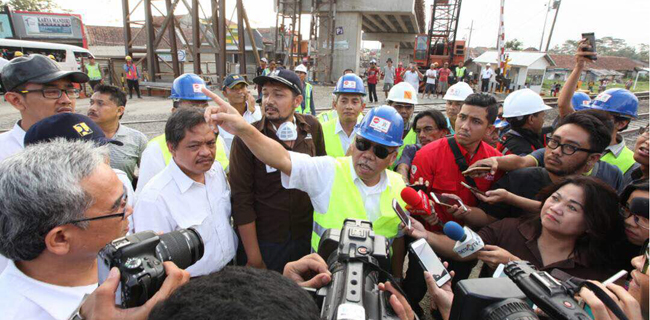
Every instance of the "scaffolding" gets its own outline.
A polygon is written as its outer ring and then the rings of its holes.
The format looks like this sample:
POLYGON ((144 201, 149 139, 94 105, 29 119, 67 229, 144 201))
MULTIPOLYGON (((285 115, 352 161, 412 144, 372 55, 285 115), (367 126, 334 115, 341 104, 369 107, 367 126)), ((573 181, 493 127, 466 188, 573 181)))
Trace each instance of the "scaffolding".
POLYGON ((312 73, 315 81, 321 81, 325 83, 332 83, 332 71, 334 52, 335 22, 336 10, 336 0, 312 0, 311 13, 310 33, 308 49, 308 55, 313 58, 314 67, 312 73), (328 36, 324 39, 320 39, 319 34, 323 30, 325 30, 324 34, 328 36))
POLYGON ((274 48, 274 60, 282 60, 284 65, 292 69, 295 65, 300 64, 303 54, 301 44, 302 40, 301 29, 301 21, 302 1, 298 0, 278 0, 276 4, 276 22, 274 48))
POLYGON ((429 59, 430 55, 448 56, 449 62, 451 63, 456 53, 455 50, 458 22, 462 0, 434 0, 432 7, 432 13, 431 22, 429 28, 429 45, 428 43, 429 52, 426 65, 428 67, 430 63, 429 59))

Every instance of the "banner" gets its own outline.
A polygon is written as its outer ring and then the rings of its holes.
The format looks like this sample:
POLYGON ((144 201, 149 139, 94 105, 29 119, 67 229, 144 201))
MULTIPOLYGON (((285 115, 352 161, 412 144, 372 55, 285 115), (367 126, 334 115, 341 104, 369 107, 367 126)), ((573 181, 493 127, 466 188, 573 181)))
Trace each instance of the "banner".
POLYGON ((22 16, 27 36, 28 35, 48 35, 73 36, 72 23, 71 18, 67 17, 45 16, 28 16, 22 16))

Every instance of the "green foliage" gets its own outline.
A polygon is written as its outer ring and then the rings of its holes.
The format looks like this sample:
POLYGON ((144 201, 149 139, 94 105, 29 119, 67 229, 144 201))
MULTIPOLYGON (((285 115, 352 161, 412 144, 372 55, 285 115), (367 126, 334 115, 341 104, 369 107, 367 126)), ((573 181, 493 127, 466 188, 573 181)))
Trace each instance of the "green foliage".
POLYGON ((505 49, 508 50, 517 51, 522 50, 522 47, 523 43, 517 39, 515 37, 515 39, 508 41, 505 44, 505 49))
MULTIPOLYGON (((609 37, 604 37, 596 40, 596 50, 600 56, 612 56, 625 57, 641 61, 648 62, 648 44, 641 44, 636 47, 628 45, 624 39, 609 37)), ((549 51, 553 54, 570 55, 574 54, 578 45, 578 41, 572 40, 568 40, 561 45, 557 45, 549 51)))
POLYGON ((54 10, 59 8, 57 4, 56 4, 54 0, 10 0, 8 1, 2 1, 2 5, 8 5, 14 10, 28 11, 37 12, 51 12, 54 10))

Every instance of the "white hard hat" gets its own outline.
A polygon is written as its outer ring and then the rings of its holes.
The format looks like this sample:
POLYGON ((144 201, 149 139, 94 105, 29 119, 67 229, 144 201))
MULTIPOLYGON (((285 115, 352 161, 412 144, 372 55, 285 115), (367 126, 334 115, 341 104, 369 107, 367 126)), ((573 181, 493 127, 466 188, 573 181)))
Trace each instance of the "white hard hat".
POLYGON ((545 104, 541 96, 530 89, 526 88, 512 92, 505 98, 504 103, 503 118, 510 118, 528 115, 543 111, 553 109, 545 104))
POLYGON ((306 74, 308 73, 307 68, 302 64, 301 64, 297 66, 294 71, 297 72, 302 72, 306 74))
POLYGON ((261 61, 267 63, 268 63, 268 62, 267 58, 261 58, 261 61))
POLYGON ((443 100, 456 101, 464 101, 470 94, 474 93, 471 87, 467 83, 463 82, 459 82, 449 87, 443 99, 443 100))
POLYGON ((414 105, 418 103, 417 98, 417 93, 415 89, 412 85, 406 82, 401 82, 398 84, 393 86, 388 95, 387 101, 394 102, 405 103, 414 105))

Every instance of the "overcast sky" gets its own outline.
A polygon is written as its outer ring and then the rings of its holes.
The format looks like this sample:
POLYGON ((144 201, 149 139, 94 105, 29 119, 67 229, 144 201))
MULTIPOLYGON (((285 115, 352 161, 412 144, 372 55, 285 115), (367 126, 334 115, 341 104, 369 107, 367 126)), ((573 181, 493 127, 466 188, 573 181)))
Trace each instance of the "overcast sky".
MULTIPOLYGON (((595 32, 597 38, 608 36, 625 39, 630 44, 650 43, 650 0, 562 0, 551 44, 552 47, 569 39, 579 39, 582 32, 595 32)), ((539 47, 542 30, 549 0, 505 0, 505 26, 506 40, 518 39, 523 42, 524 47, 539 47)), ((470 30, 470 26, 473 20, 473 27, 470 46, 496 46, 499 16, 499 0, 463 0, 458 30, 458 37, 468 39, 470 30)), ((122 26, 122 0, 85 1, 73 0, 55 0, 61 8, 69 9, 81 15, 85 24, 122 26)), ((266 27, 275 26, 274 0, 243 0, 253 27, 266 27)), ((236 21, 236 15, 233 15, 236 0, 227 0, 227 17, 236 21)), ((548 17, 543 48, 545 46, 555 11, 551 11, 548 17)), ((302 29, 305 39, 309 28, 310 16, 303 15, 302 29)), ((210 0, 200 0, 206 12, 209 11, 210 0)), ((425 0, 427 17, 433 0, 425 0)), ((134 15, 143 19, 143 10, 141 5, 134 15)), ((164 12, 164 1, 153 2, 164 12)), ((368 42, 363 45, 369 47, 377 47, 378 43, 368 42)), ((182 0, 178 8, 185 9, 182 0)), ((138 0, 130 0, 132 7, 138 0)), ((184 10, 176 12, 188 12, 184 10)))

